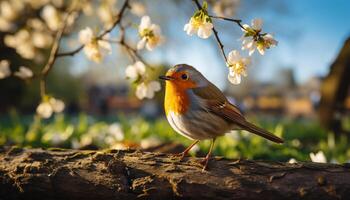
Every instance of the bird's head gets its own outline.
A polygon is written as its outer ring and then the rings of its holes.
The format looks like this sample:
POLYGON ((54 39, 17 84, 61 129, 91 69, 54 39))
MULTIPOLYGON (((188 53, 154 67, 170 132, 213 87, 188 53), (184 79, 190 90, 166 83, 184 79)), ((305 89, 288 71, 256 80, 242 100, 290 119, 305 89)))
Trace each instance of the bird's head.
POLYGON ((165 76, 160 76, 159 78, 166 81, 179 88, 184 89, 188 89, 193 88, 202 87, 207 85, 208 81, 202 74, 193 67, 189 65, 185 64, 178 64, 168 70, 165 76))

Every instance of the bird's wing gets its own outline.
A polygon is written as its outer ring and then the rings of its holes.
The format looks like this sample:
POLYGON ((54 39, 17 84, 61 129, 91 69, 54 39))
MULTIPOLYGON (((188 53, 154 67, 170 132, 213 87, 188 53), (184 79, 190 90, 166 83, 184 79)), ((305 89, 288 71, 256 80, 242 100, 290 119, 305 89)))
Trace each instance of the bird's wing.
MULTIPOLYGON (((193 93, 201 99, 206 105, 206 106, 210 107, 214 106, 215 107, 219 107, 225 105, 228 101, 224 94, 213 84, 212 83, 208 83, 210 84, 206 87, 200 87, 192 89, 193 93)), ((241 117, 243 117, 240 110, 235 106, 231 104, 230 104, 232 109, 239 115, 241 115, 241 117)))
POLYGON ((205 106, 208 111, 212 112, 217 115, 220 116, 243 129, 277 143, 283 143, 282 139, 263 129, 254 125, 246 120, 237 107, 228 102, 228 101, 222 92, 215 86, 212 83, 209 87, 197 88, 193 89, 194 94, 198 96, 206 104, 205 106))

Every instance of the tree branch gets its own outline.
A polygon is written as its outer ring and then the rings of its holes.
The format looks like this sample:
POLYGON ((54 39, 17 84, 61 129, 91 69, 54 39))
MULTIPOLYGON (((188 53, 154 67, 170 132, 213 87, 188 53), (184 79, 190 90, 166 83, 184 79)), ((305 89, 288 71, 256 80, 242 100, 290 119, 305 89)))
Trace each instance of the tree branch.
MULTIPOLYGON (((226 63, 228 63, 226 55, 224 48, 224 47, 223 43, 222 43, 217 31, 213 25, 212 31, 213 30, 215 38, 220 49, 223 57, 226 63)), ((203 9, 201 4, 200 4, 198 0, 193 0, 193 1, 196 5, 199 10, 202 10, 203 9)))
MULTIPOLYGON (((125 0, 123 4, 121 9, 118 14, 115 21, 114 22, 111 27, 103 31, 97 38, 98 39, 102 39, 103 37, 104 36, 109 33, 120 23, 127 8, 130 8, 129 1, 130 0, 125 0)), ((84 45, 80 45, 77 49, 67 52, 59 53, 55 56, 60 57, 69 56, 73 56, 77 53, 81 51, 84 47, 84 45)))
POLYGON ((235 19, 223 17, 209 15, 210 18, 219 19, 221 19, 227 21, 233 22, 235 23, 243 29, 245 30, 245 29, 241 23, 243 21, 239 19, 235 19))

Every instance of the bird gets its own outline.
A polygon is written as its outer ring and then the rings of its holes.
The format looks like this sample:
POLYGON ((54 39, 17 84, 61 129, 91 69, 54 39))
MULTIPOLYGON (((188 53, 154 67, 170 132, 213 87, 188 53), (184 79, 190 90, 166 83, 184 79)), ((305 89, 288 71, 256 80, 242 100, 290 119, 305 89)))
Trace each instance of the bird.
POLYGON ((214 145, 216 138, 224 135, 233 130, 245 130, 255 134, 276 143, 284 143, 282 139, 263 129, 247 121, 240 110, 236 106, 229 102, 223 93, 212 83, 208 80, 197 70, 192 66, 185 64, 178 64, 169 69, 165 75, 159 76, 160 79, 165 81, 165 89, 164 108, 167 119, 170 125, 176 132, 193 141, 193 143, 181 153, 177 154, 182 160, 199 141, 210 139, 211 141, 210 147, 208 152, 204 159, 200 162, 203 167, 203 171, 207 169, 208 164, 214 145))

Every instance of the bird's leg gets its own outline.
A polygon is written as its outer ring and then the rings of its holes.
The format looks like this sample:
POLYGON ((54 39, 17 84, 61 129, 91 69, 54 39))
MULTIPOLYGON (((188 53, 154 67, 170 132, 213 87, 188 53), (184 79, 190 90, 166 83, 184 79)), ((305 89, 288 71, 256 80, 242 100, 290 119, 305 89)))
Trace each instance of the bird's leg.
POLYGON ((202 171, 206 170, 208 164, 209 158, 210 160, 211 153, 213 149, 215 141, 215 138, 213 138, 211 142, 210 148, 208 153, 204 159, 200 162, 203 166, 203 167, 202 171))
POLYGON ((176 156, 179 156, 181 160, 183 159, 194 146, 195 145, 199 142, 199 140, 195 140, 190 146, 185 149, 182 153, 176 154, 176 156))

